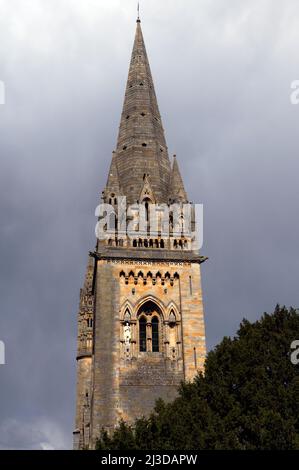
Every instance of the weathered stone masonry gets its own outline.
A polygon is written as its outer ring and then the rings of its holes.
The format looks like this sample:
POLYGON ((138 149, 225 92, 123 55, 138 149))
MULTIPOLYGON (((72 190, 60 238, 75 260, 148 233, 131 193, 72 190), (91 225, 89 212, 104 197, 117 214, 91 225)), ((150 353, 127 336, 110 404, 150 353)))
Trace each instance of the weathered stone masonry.
MULTIPOLYGON (((152 410, 157 398, 172 400, 176 395, 180 381, 192 379, 197 372, 203 368, 206 351, 203 307, 200 272, 200 264, 206 259, 191 249, 191 238, 182 233, 175 234, 170 230, 170 235, 166 237, 159 233, 153 238, 146 232, 134 241, 122 233, 114 234, 107 240, 97 240, 95 251, 90 254, 84 286, 80 293, 80 306, 78 316, 77 396, 74 448, 93 448, 102 428, 113 429, 121 419, 131 422, 138 416, 146 415, 152 410)), ((163 128, 140 24, 138 19, 116 149, 113 154, 106 186, 102 194, 102 201, 113 205, 117 211, 118 196, 126 196, 129 205, 136 202, 144 204, 153 203, 189 203, 176 158, 170 163, 163 128)))

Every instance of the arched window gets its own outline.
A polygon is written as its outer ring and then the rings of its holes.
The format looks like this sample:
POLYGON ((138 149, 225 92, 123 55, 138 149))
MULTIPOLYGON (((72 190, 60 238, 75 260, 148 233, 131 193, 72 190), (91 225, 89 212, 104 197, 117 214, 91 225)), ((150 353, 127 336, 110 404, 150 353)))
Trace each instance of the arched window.
POLYGON ((147 198, 145 201, 145 208, 146 222, 149 222, 149 201, 147 198))
MULTIPOLYGON (((160 325, 160 319, 162 314, 160 309, 156 303, 148 299, 139 309, 137 315, 139 319, 138 321, 139 331, 139 352, 160 352, 160 337, 162 325, 160 325), (151 337, 151 343, 148 345, 149 337, 151 337), (151 327, 148 331, 148 324, 151 327)), ((144 279, 150 280, 152 277, 152 273, 148 271, 147 276, 145 272, 144 279)))
POLYGON ((148 197, 147 197, 143 199, 143 203, 145 208, 145 225, 148 232, 150 220, 150 205, 152 202, 150 198, 148 197))
POLYGON ((146 318, 143 316, 142 316, 139 321, 139 346, 140 352, 146 352, 147 348, 146 347, 146 318))
POLYGON ((185 226, 184 221, 184 217, 185 216, 181 215, 180 220, 180 230, 183 234, 185 226))
POLYGON ((159 352, 159 321, 157 317, 154 317, 152 320, 152 352, 159 352))

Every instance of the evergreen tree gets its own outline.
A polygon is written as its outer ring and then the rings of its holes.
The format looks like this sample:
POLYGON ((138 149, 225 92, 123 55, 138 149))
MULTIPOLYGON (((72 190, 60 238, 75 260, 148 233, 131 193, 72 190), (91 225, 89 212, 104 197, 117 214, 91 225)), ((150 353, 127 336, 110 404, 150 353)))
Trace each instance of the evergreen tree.
POLYGON ((227 337, 207 355, 204 375, 199 374, 192 383, 181 383, 178 396, 171 404, 158 400, 154 411, 149 417, 136 420, 133 427, 122 422, 111 436, 103 432, 97 448, 112 450, 120 449, 165 450, 254 449, 299 449, 299 368, 290 361, 290 346, 293 340, 299 339, 299 316, 295 309, 277 306, 273 314, 264 314, 259 321, 252 323, 246 320, 242 322, 236 336, 232 339, 227 337))

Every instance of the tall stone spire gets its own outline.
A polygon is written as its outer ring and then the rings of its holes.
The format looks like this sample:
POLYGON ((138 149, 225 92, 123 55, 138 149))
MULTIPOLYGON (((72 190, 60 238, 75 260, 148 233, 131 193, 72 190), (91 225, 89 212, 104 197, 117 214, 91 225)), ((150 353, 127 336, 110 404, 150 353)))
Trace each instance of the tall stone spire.
MULTIPOLYGON (((113 154, 106 186, 103 192, 103 201, 112 205, 118 219, 116 234, 110 228, 110 221, 117 219, 107 210, 109 221, 97 241, 95 251, 91 252, 84 286, 80 293, 80 304, 78 318, 77 393, 76 424, 74 434, 74 449, 94 449, 103 429, 112 432, 122 419, 132 425, 138 417, 151 415, 158 397, 166 401, 176 399, 179 385, 183 380, 192 381, 197 373, 204 370, 205 352, 205 337, 200 265, 205 259, 193 248, 194 234, 188 232, 188 217, 181 208, 172 208, 168 216, 163 206, 152 212, 151 202, 160 205, 188 201, 176 158, 171 166, 169 158, 149 64, 142 34, 139 16, 136 31, 116 149, 113 154), (146 224, 136 224, 135 213, 118 210, 126 209, 123 199, 117 196, 126 196, 129 206, 137 201, 144 203, 146 224), (138 226, 138 232, 124 230, 122 226, 131 221, 138 226), (151 226, 153 213, 157 224, 151 226), (171 230, 165 231, 165 221, 171 230)), ((191 222, 193 228, 195 220, 192 214, 191 222)))
POLYGON ((142 33, 140 19, 138 19, 130 65, 116 149, 116 163, 119 179, 122 183, 123 192, 127 197, 129 204, 137 201, 141 192, 144 181, 144 175, 149 175, 153 191, 158 202, 167 202, 170 176, 170 165, 164 133, 149 63, 142 33))

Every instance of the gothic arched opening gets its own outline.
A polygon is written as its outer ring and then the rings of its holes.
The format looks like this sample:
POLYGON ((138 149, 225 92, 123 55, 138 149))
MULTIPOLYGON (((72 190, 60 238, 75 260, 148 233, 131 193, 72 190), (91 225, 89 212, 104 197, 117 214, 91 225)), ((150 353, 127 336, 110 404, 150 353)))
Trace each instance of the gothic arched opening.
POLYGON ((146 329, 146 325, 147 321, 145 317, 144 316, 141 316, 140 320, 139 318, 139 346, 140 352, 146 352, 147 350, 147 346, 146 329))
POLYGON ((159 352, 159 321, 158 317, 155 316, 152 320, 152 352, 159 352))
POLYGON ((139 352, 160 352, 161 348, 160 345, 161 331, 161 327, 162 323, 161 320, 162 316, 161 311, 157 304, 153 301, 149 300, 142 305, 139 309, 138 313, 139 323, 139 352))

